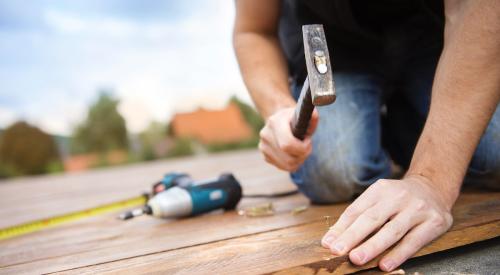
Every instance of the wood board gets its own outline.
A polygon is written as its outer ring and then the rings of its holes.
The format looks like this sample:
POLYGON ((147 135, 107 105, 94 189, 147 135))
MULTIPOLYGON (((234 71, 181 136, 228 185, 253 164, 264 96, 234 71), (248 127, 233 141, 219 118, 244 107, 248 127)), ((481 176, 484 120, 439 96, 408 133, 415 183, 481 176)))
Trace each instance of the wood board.
MULTIPOLYGON (((308 203, 301 194, 287 197, 270 199, 244 199, 240 206, 251 205, 266 201, 273 201, 277 211, 276 215, 263 218, 250 218, 239 216, 234 212, 216 213, 199 217, 174 221, 166 221, 145 217, 126 222, 115 220, 115 214, 91 218, 17 238, 0 242, 0 274, 33 274, 57 272, 70 273, 208 273, 267 273, 281 271, 308 270, 312 272, 334 271, 331 264, 323 260, 330 254, 318 244, 326 228, 323 219, 324 214, 337 218, 347 205, 315 206, 295 217, 288 212, 294 208, 308 203)), ((109 192, 123 183, 109 178, 133 178, 122 187, 132 196, 150 186, 144 181, 154 179, 149 173, 156 173, 155 179, 168 168, 174 167, 176 171, 194 171, 197 178, 211 177, 222 171, 233 171, 242 182, 246 193, 267 193, 287 191, 292 188, 287 175, 265 164, 257 153, 252 150, 214 156, 218 165, 214 165, 212 157, 150 163, 145 165, 117 168, 74 175, 53 177, 19 180, 0 185, 0 195, 8 191, 10 205, 1 203, 4 208, 0 215, 4 220, 19 200, 32 200, 32 204, 16 211, 32 211, 23 218, 44 217, 47 213, 40 213, 35 209, 50 209, 51 213, 61 213, 68 202, 67 195, 75 191, 71 182, 77 182, 76 189, 81 190, 83 197, 73 209, 84 208, 97 202, 105 203, 124 198, 114 194, 107 198, 99 195, 97 200, 93 196, 94 188, 82 188, 82 184, 96 185, 99 192, 109 192), (21 188, 15 184, 30 188, 42 194, 13 194, 21 188), (51 181, 57 182, 54 193, 50 193, 51 181), (48 206, 44 203, 49 197, 51 201, 48 206), (95 179, 90 183, 85 183, 86 179, 95 179)), ((500 220, 500 193, 473 192, 462 195, 454 210, 455 223, 453 230, 438 240, 439 246, 430 246, 426 253, 500 235, 497 221, 500 220), (471 234, 480 228, 484 234, 471 234), (456 237, 463 233, 470 239, 456 237)), ((347 259, 343 257, 329 261, 341 263, 342 268, 347 268, 347 259)))

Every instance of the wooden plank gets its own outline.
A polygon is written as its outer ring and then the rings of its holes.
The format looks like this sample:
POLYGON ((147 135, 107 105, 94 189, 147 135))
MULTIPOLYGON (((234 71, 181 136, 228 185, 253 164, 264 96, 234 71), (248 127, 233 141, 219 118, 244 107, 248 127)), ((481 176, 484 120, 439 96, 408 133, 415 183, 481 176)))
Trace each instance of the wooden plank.
MULTIPOLYGON (((320 239, 326 230, 324 223, 319 221, 313 223, 227 240, 219 242, 138 257, 66 271, 63 273, 72 274, 88 274, 101 273, 124 274, 149 274, 153 273, 168 274, 257 274, 276 272, 280 274, 321 274, 327 271, 336 274, 342 274, 376 266, 374 261, 362 267, 354 267, 350 265, 346 256, 325 260, 332 256, 328 251, 320 246, 320 239)), ((477 207, 483 208, 485 214, 490 211, 497 212, 493 215, 489 215, 487 220, 482 217, 471 217, 466 228, 460 223, 455 224, 450 231, 418 252, 417 256, 424 255, 467 244, 500 236, 500 203, 496 203, 488 202, 465 206, 456 213, 463 213, 470 214, 477 207)), ((458 221, 464 221, 460 217, 456 217, 458 221)))
MULTIPOLYGON (((118 272, 139 273, 159 272, 166 273, 180 272, 191 273, 231 273, 245 271, 252 273, 272 272, 293 266, 320 263, 330 254, 318 244, 326 229, 322 216, 327 214, 335 218, 340 214, 346 205, 329 206, 315 207, 297 216, 292 216, 286 213, 271 217, 256 219, 244 219, 250 223, 242 223, 242 218, 230 213, 218 216, 209 216, 185 220, 168 224, 144 224, 145 220, 138 222, 142 232, 139 236, 127 236, 123 243, 109 247, 107 243, 114 240, 102 240, 102 247, 94 243, 95 250, 50 258, 13 265, 0 269, 0 272, 19 273, 41 272, 42 273, 72 269, 74 273, 118 272), (211 241, 204 236, 218 237, 223 236, 222 241, 211 241), (177 248, 173 248, 172 243, 184 243, 177 248), (286 222, 297 218, 295 225, 286 222), (153 235, 150 231, 158 229, 153 235)), ((463 195, 454 211, 455 223, 452 230, 456 231, 500 220, 500 192, 491 194, 481 194, 463 195)), ((489 233, 496 235, 500 233, 497 227, 489 233)), ((151 223, 156 220, 146 220, 151 223)))
MULTIPOLYGON (((146 216, 127 221, 116 220, 116 215, 107 215, 44 231, 1 242, 0 257, 0 263, 1 267, 63 256, 82 254, 86 255, 86 264, 90 264, 94 261, 106 261, 163 251, 236 237, 241 235, 252 234, 308 222, 319 219, 316 212, 306 213, 296 216, 291 216, 287 213, 294 207, 307 203, 306 199, 298 194, 292 197, 276 199, 274 203, 276 211, 282 212, 274 216, 256 219, 239 216, 233 211, 219 215, 208 215, 175 221, 161 220, 146 216), (219 224, 225 224, 225 230, 220 230, 219 224), (124 250, 119 253, 113 252, 116 250, 124 250), (187 238, 178 238, 179 234, 187 238)), ((320 213, 327 213, 328 209, 323 207, 320 213)), ((71 265, 77 264, 72 261, 71 265)))
POLYGON ((214 177, 223 172, 233 172, 242 183, 245 193, 252 193, 259 192, 263 184, 268 184, 272 179, 274 189, 270 192, 294 189, 287 174, 279 171, 264 162, 257 150, 246 150, 200 157, 191 157, 178 160, 165 160, 90 171, 73 174, 54 175, 22 178, 0 182, 0 228, 62 214, 73 211, 81 210, 139 195, 142 191, 148 191, 152 183, 156 182, 167 172, 173 171, 186 172, 196 179, 214 177))
MULTIPOLYGON (((163 257, 171 252, 189 249, 205 249, 206 245, 215 244, 228 241, 231 248, 236 246, 233 240, 299 227, 314 223, 321 223, 322 215, 338 216, 346 205, 314 207, 298 216, 291 216, 288 210, 308 202, 302 195, 273 199, 279 213, 275 216, 256 219, 251 219, 238 216, 233 212, 174 221, 165 221, 144 217, 127 222, 118 221, 111 215, 96 217, 29 235, 0 242, 0 273, 42 273, 112 264, 113 262, 129 264, 157 255, 163 257)), ((196 178, 212 177, 222 171, 233 171, 242 182, 245 193, 281 192, 293 188, 286 173, 279 172, 263 162, 259 154, 254 151, 243 151, 207 158, 189 158, 178 162, 162 161, 145 165, 136 165, 74 175, 52 176, 29 179, 22 179, 0 184, 0 194, 5 200, 0 201, 0 221, 19 218, 12 213, 26 214, 23 219, 36 217, 41 218, 45 210, 51 213, 64 213, 73 209, 80 209, 95 205, 99 202, 106 202, 123 199, 124 194, 136 195, 165 172, 173 170, 190 172, 196 178), (144 179, 150 177, 146 184, 144 179), (30 204, 20 204, 24 201, 30 204), (114 190, 126 190, 122 192, 114 190)), ((456 220, 465 227, 488 221, 499 211, 491 211, 485 214, 483 208, 475 204, 480 201, 492 204, 491 208, 496 206, 495 201, 500 201, 500 194, 471 193, 460 197, 459 204, 464 207, 456 220)), ((241 203, 241 207, 261 201, 268 201, 268 199, 246 199, 241 203)), ((253 246, 261 246, 255 242, 253 246)))
POLYGON ((287 227, 319 220, 326 214, 339 215, 346 205, 340 205, 333 207, 316 207, 314 211, 308 211, 295 216, 289 213, 293 208, 304 204, 308 201, 300 195, 287 198, 274 199, 277 213, 274 217, 250 218, 237 215, 234 211, 218 215, 209 215, 176 221, 165 221, 147 217, 143 217, 126 222, 120 221, 111 216, 99 217, 90 222, 83 222, 34 234, 17 239, 8 240, 2 244, 0 255, 0 266, 8 268, 0 271, 13 270, 18 273, 24 270, 44 273, 94 264, 165 251, 228 239, 287 227))
MULTIPOLYGON (((418 251, 412 258, 418 257, 462 246, 469 244, 494 238, 500 236, 500 221, 495 221, 484 224, 462 228, 457 230, 452 229, 440 238, 432 242, 418 251)), ((286 268, 273 274, 277 275, 290 274, 333 274, 337 275, 354 273, 363 270, 373 268, 378 266, 378 262, 383 256, 383 255, 376 258, 362 266, 356 266, 350 263, 346 256, 335 258, 331 260, 325 260, 290 268, 286 268)))

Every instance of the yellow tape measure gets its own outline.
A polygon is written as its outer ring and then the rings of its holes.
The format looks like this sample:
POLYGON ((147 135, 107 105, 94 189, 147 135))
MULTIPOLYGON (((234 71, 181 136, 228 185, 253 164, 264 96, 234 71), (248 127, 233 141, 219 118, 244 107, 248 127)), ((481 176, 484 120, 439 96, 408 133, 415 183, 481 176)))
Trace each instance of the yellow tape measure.
POLYGON ((1 229, 0 230, 0 240, 2 240, 18 236, 37 231, 64 223, 81 219, 83 218, 111 212, 126 208, 142 205, 146 203, 147 198, 144 194, 140 196, 120 201, 103 205, 97 207, 61 215, 34 221, 1 229))

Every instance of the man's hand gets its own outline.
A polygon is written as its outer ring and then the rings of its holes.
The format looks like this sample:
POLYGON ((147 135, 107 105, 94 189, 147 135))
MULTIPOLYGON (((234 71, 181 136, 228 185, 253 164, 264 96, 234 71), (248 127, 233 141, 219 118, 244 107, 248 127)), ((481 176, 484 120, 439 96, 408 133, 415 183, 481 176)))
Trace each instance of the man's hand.
POLYGON ((318 112, 315 110, 312 115, 307 134, 307 137, 302 141, 294 137, 292 133, 290 124, 294 114, 295 108, 291 107, 292 108, 284 108, 278 111, 267 119, 266 123, 260 134, 261 139, 259 145, 259 149, 263 154, 267 162, 272 164, 281 169, 292 172, 297 170, 300 166, 310 154, 312 150, 311 138, 310 137, 314 132, 318 122, 318 112))
POLYGON ((383 252, 402 238, 401 242, 380 260, 379 267, 385 271, 391 271, 401 264, 415 253, 422 247, 448 230, 452 224, 452 218, 450 211, 453 203, 445 201, 433 187, 427 179, 419 176, 410 176, 401 180, 379 180, 371 186, 347 208, 337 221, 324 236, 322 240, 322 245, 336 255, 344 255, 348 253, 351 261, 357 265, 365 264, 383 252))

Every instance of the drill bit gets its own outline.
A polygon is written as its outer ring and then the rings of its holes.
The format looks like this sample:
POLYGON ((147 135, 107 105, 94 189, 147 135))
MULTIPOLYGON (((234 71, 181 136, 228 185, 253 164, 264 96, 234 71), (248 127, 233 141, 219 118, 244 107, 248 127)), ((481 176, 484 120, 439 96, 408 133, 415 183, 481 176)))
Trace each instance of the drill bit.
POLYGON ((146 206, 128 211, 125 212, 120 214, 118 217, 119 219, 124 220, 132 219, 132 218, 146 214, 151 214, 151 209, 150 207, 146 205, 146 206))

